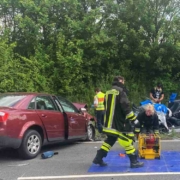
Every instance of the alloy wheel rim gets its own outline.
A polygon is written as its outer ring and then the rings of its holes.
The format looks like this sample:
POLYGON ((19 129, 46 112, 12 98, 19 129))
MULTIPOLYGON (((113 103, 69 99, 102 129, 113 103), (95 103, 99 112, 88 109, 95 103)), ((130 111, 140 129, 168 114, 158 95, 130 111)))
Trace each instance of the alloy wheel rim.
POLYGON ((40 140, 38 136, 36 135, 31 135, 28 139, 27 144, 27 148, 29 153, 31 154, 35 154, 39 151, 40 147, 40 140))
POLYGON ((93 131, 91 126, 89 124, 88 129, 88 135, 89 139, 91 139, 93 135, 93 131))

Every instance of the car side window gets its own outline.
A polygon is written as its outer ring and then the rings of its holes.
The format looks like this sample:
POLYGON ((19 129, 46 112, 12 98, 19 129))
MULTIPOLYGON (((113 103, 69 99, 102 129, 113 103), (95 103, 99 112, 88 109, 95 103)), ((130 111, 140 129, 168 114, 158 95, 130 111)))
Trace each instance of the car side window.
POLYGON ((51 97, 45 96, 37 96, 35 102, 36 100, 36 109, 43 110, 56 110, 56 108, 53 103, 51 99, 49 98, 51 97))
POLYGON ((45 110, 57 110, 50 97, 46 96, 37 96, 36 98, 32 99, 28 107, 28 109, 32 109, 45 110))
POLYGON ((30 103, 28 106, 28 109, 35 109, 35 97, 30 103))
POLYGON ((67 100, 63 98, 59 98, 58 96, 58 101, 59 99, 60 103, 62 106, 65 112, 74 112, 79 113, 79 112, 75 106, 74 108, 74 105, 70 102, 67 100))

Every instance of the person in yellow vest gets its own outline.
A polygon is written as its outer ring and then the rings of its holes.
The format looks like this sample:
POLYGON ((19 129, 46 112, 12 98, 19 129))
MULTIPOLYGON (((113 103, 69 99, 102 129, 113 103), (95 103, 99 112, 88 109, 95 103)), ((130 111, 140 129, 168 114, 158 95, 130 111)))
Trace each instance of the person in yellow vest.
POLYGON ((101 133, 102 133, 102 127, 104 124, 104 119, 105 109, 104 102, 105 94, 101 92, 100 88, 96 88, 95 91, 96 95, 94 97, 94 106, 96 115, 97 123, 98 132, 101 133))
POLYGON ((115 76, 112 84, 112 88, 106 92, 105 97, 105 109, 106 109, 104 117, 104 125, 102 131, 103 133, 107 135, 106 139, 103 143, 100 149, 98 150, 96 155, 93 161, 93 163, 98 165, 100 166, 104 166, 108 165, 103 161, 103 158, 107 156, 108 153, 117 140, 118 140, 119 144, 123 147, 126 153, 130 160, 130 167, 133 168, 143 167, 143 162, 139 162, 137 158, 137 156, 135 148, 133 145, 134 135, 133 131, 134 131, 133 125, 137 123, 135 114, 134 113, 131 109, 130 103, 127 96, 127 90, 124 85, 124 81, 122 81, 123 77, 117 76, 116 78, 115 76))

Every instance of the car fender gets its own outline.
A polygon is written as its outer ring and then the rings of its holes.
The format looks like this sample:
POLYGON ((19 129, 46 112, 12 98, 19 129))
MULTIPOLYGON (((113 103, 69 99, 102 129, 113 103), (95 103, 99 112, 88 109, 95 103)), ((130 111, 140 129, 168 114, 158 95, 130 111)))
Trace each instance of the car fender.
POLYGON ((94 122, 90 120, 89 122, 88 120, 88 125, 93 125, 94 127, 94 122))
POLYGON ((84 116, 90 121, 96 121, 96 118, 87 112, 84 112, 84 116))
POLYGON ((22 139, 22 137, 23 137, 25 132, 33 126, 38 126, 43 129, 44 137, 45 135, 44 131, 45 133, 42 123, 38 122, 37 124, 37 121, 29 121, 25 123, 21 129, 21 130, 19 134, 18 138, 22 139))

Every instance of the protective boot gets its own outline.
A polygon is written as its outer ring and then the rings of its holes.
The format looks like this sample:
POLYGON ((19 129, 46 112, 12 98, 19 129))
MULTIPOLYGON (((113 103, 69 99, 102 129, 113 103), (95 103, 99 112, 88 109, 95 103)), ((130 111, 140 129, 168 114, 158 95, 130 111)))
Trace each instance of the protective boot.
POLYGON ((107 156, 107 152, 102 149, 100 149, 99 151, 98 149, 96 156, 93 161, 94 164, 97 164, 103 167, 103 166, 107 166, 107 162, 106 164, 103 160, 104 159, 102 158, 107 156))
POLYGON ((130 167, 133 168, 137 168, 145 166, 144 165, 144 163, 143 162, 139 162, 137 159, 137 155, 134 153, 132 154, 130 154, 128 155, 130 159, 130 167))

